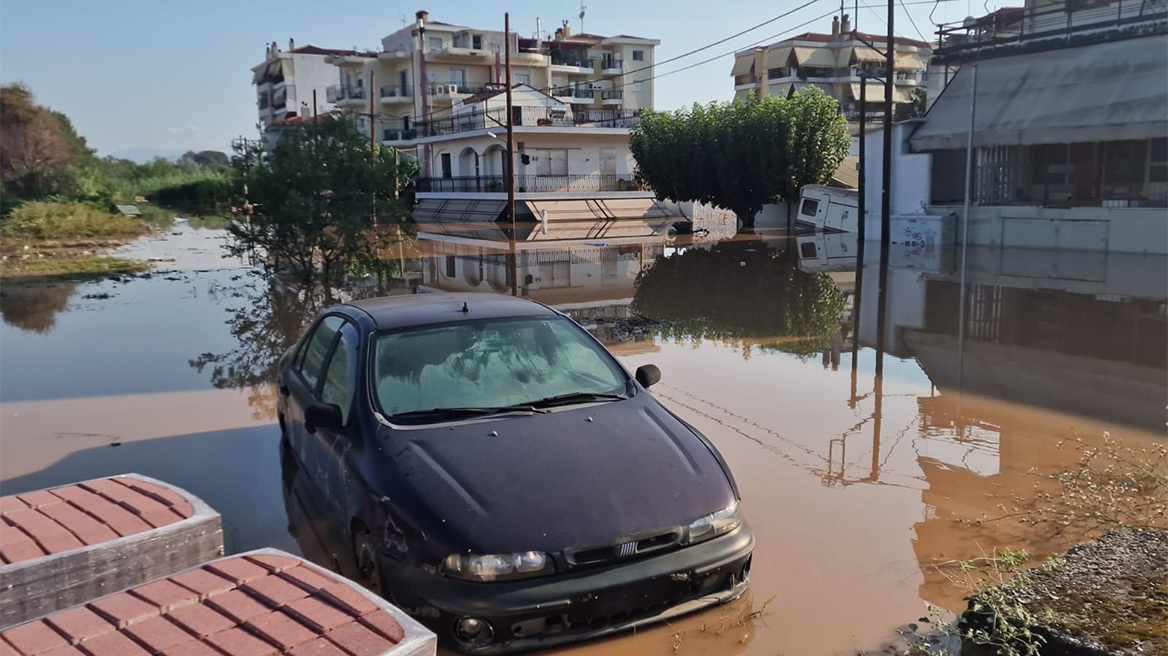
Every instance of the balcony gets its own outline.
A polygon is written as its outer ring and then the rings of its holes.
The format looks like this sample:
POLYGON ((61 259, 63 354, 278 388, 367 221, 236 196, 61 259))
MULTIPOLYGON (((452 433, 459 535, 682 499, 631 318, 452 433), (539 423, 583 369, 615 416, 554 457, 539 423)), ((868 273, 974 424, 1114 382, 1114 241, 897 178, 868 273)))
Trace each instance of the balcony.
POLYGON ((326 90, 326 101, 330 103, 338 103, 343 97, 343 92, 340 85, 335 84, 327 87, 326 90))
POLYGON ((557 72, 579 74, 593 74, 594 68, 592 61, 588 59, 586 52, 564 51, 552 51, 550 54, 550 71, 557 72))
POLYGON ((383 129, 381 135, 382 137, 381 141, 382 145, 392 146, 410 142, 417 136, 417 132, 414 128, 394 127, 383 129))
POLYGON ((379 97, 383 103, 391 103, 401 101, 408 101, 412 99, 413 93, 413 88, 409 85, 388 85, 379 87, 379 97))
MULTIPOLYGON (((516 107, 514 126, 526 127, 543 127, 566 128, 581 127, 630 128, 640 120, 640 110, 600 109, 578 108, 571 112, 540 107, 516 107)), ((498 129, 507 127, 507 116, 505 110, 499 109, 484 113, 476 112, 418 123, 417 127, 420 137, 431 137, 493 128, 498 129)))
POLYGON ((603 74, 620 74, 623 70, 623 61, 621 58, 611 57, 606 57, 601 60, 601 66, 603 74))
POLYGON ((601 92, 602 104, 608 106, 620 106, 623 102, 623 89, 609 89, 601 92))
POLYGON ((431 82, 426 88, 431 99, 450 99, 456 97, 475 95, 489 91, 505 89, 505 85, 489 83, 467 83, 463 81, 450 81, 446 82, 431 82))
MULTIPOLYGON (((569 193, 592 192, 634 192, 645 191, 644 186, 631 174, 584 174, 580 175, 516 175, 515 180, 516 193, 569 193)), ((417 179, 417 191, 425 193, 429 192, 446 193, 456 192, 475 193, 506 193, 506 176, 463 176, 456 177, 421 178, 417 179)))

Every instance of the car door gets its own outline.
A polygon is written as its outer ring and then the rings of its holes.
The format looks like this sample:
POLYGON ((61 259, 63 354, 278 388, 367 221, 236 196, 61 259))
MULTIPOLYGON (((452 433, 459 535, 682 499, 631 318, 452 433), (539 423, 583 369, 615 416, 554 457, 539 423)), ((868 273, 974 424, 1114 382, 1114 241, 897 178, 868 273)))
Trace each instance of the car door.
POLYGON ((336 344, 324 369, 317 398, 320 403, 337 405, 341 409, 342 425, 338 431, 316 426, 313 433, 316 443, 327 463, 323 486, 328 504, 338 519, 343 519, 347 524, 349 517, 348 503, 351 497, 352 473, 346 461, 358 454, 350 453, 354 447, 360 447, 359 422, 353 415, 358 368, 359 334, 355 324, 346 321, 338 332, 336 344))
POLYGON ((319 440, 305 425, 304 412, 307 407, 317 402, 317 396, 329 358, 345 320, 342 316, 328 315, 317 322, 306 339, 292 367, 282 382, 280 392, 287 397, 286 427, 291 445, 309 480, 319 492, 326 493, 325 479, 328 475, 326 452, 320 448, 319 440))

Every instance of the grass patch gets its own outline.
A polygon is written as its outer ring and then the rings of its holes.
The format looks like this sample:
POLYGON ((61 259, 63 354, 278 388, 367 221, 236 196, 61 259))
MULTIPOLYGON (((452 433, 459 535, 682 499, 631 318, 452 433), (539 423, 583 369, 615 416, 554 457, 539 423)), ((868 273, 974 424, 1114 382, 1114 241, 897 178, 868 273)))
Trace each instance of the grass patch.
POLYGON ((83 257, 53 258, 32 257, 25 259, 12 258, 0 260, 0 278, 8 280, 27 278, 91 278, 117 274, 140 273, 148 270, 152 267, 148 262, 125 258, 101 256, 85 256, 83 257))
POLYGON ((26 240, 30 241, 84 239, 132 239, 146 232, 146 228, 142 221, 111 213, 93 205, 77 202, 36 201, 25 203, 12 211, 11 215, 0 222, 0 236, 8 240, 26 240))

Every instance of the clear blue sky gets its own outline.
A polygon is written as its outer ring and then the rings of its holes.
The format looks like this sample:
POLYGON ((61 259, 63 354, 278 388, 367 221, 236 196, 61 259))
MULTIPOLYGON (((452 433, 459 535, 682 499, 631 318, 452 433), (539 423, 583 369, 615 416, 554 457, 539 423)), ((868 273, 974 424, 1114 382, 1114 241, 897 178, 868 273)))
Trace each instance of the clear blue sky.
MULTIPOLYGON (((254 135, 256 116, 250 68, 262 60, 265 42, 276 41, 285 47, 290 36, 298 43, 340 48, 379 48, 380 38, 396 30, 418 9, 427 9, 434 20, 502 30, 504 9, 511 12, 513 29, 525 35, 534 31, 536 17, 542 18, 545 29, 554 29, 561 19, 572 18, 573 29, 579 31, 579 0, 514 0, 502 3, 474 1, 421 0, 411 3, 363 0, 283 0, 279 1, 219 0, 180 3, 172 0, 10 0, 0 3, 0 82, 22 81, 29 84, 40 103, 65 112, 101 155, 132 148, 226 150, 233 135, 254 135)), ((734 33, 800 5, 807 0, 726 0, 710 2, 706 0, 586 0, 585 31, 600 34, 624 33, 661 39, 657 60, 666 59, 734 33)), ((657 107, 666 109, 732 97, 731 54, 707 64, 657 80, 657 107)), ((778 21, 706 51, 659 67, 659 74, 772 37, 830 29, 830 17, 801 28, 799 24, 837 9, 839 0, 821 0, 778 21)), ((917 0, 900 0, 911 4, 897 10, 897 34, 917 37, 904 12, 909 11, 926 37, 931 37, 930 11, 934 5, 917 0)), ((934 17, 938 21, 959 20, 971 12, 980 16, 985 7, 965 0, 941 0, 934 17)), ((860 9, 859 28, 883 34, 885 9, 860 9)), ((861 7, 880 0, 860 0, 861 7)), ((856 0, 847 0, 849 14, 856 0)))

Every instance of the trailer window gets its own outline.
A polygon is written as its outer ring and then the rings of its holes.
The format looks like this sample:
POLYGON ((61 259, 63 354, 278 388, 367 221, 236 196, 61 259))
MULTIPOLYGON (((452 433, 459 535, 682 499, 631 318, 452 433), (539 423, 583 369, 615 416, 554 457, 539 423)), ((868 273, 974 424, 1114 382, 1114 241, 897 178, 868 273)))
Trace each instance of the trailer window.
POLYGON ((812 199, 804 199, 801 206, 800 213, 805 216, 809 216, 814 217, 818 213, 819 201, 812 199))

